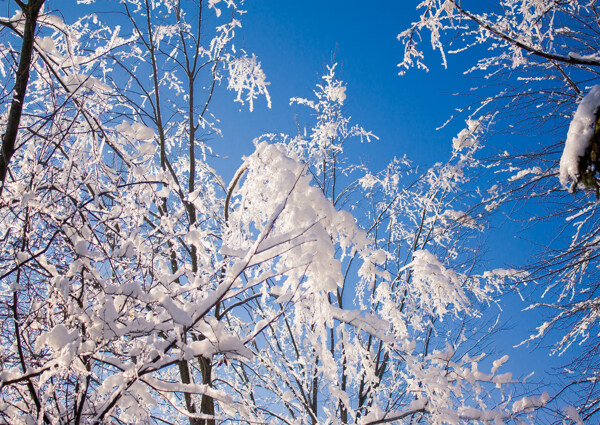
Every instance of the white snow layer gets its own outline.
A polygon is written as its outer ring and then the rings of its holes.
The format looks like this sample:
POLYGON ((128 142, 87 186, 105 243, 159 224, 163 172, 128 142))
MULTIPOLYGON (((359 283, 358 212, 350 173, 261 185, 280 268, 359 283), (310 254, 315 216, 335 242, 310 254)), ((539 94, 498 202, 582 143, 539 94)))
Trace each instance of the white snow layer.
POLYGON ((152 140, 155 135, 154 131, 150 128, 140 123, 135 122, 131 125, 125 121, 114 128, 126 137, 130 137, 134 139, 143 141, 152 140))
POLYGON ((594 133, 594 125, 596 117, 596 112, 600 104, 600 85, 595 85, 583 99, 579 105, 570 125, 562 156, 560 162, 560 179, 561 183, 566 185, 570 180, 577 181, 579 177, 579 170, 578 168, 579 158, 583 156, 594 133))

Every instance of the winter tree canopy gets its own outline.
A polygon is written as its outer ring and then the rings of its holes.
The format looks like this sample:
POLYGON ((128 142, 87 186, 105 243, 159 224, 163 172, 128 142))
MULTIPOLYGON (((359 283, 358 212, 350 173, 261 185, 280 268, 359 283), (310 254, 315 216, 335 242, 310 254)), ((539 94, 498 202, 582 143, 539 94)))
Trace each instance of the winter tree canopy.
POLYGON ((235 170, 223 169, 212 143, 237 123, 234 114, 216 115, 222 108, 256 110, 271 108, 276 91, 262 60, 242 38, 248 0, 124 0, 120 2, 15 0, 0 6, 8 12, 0 17, 0 133, 0 422, 14 424, 416 424, 584 423, 598 418, 597 366, 596 199, 583 189, 597 189, 595 164, 598 93, 594 85, 596 11, 594 3, 503 1, 497 10, 472 10, 453 0, 416 3, 415 23, 399 35, 406 49, 402 69, 426 66, 417 40, 429 30, 433 47, 446 56, 446 34, 459 51, 474 49, 480 55, 472 71, 482 70, 491 82, 509 68, 517 74, 515 86, 485 98, 468 113, 466 128, 448 142, 447 154, 424 167, 401 155, 385 158, 386 166, 373 168, 354 154, 355 146, 380 143, 368 122, 358 123, 346 113, 354 92, 342 79, 342 66, 334 61, 315 71, 312 89, 288 99, 296 114, 296 131, 286 128, 243 140, 250 154, 235 156, 235 170), (548 297, 528 301, 554 312, 531 338, 542 338, 551 327, 561 330, 555 349, 564 350, 578 340, 587 350, 572 363, 577 377, 563 379, 563 391, 533 385, 510 371, 510 350, 490 355, 488 342, 501 332, 501 295, 533 281, 546 288, 548 297), (516 270, 485 256, 488 222, 517 202, 552 204, 547 218, 564 232, 568 243, 541 253, 547 260, 516 270), (566 148, 528 155, 526 151, 490 159, 486 137, 498 127, 527 125, 536 118, 555 128, 566 148), (535 113, 521 122, 506 113, 514 103, 535 113), (484 175, 490 171, 505 181, 494 185, 484 175), (573 397, 570 386, 585 387, 573 397))
POLYGON ((502 153, 493 155, 493 162, 500 163, 506 178, 490 190, 490 196, 482 201, 488 211, 501 205, 526 206, 521 220, 549 236, 541 244, 546 248, 536 249, 539 256, 526 267, 530 277, 522 283, 535 282, 538 290, 530 299, 531 307, 543 308, 546 318, 530 338, 538 341, 542 338, 555 345, 555 353, 575 352, 574 360, 564 369, 566 381, 565 391, 573 391, 583 421, 598 422, 600 398, 596 383, 600 372, 598 344, 598 225, 598 136, 600 116, 597 79, 600 63, 598 36, 600 25, 598 5, 592 1, 500 1, 495 5, 453 0, 421 2, 418 7, 420 17, 398 35, 406 50, 400 67, 403 73, 413 67, 427 69, 420 36, 426 36, 441 55, 443 64, 447 66, 449 53, 469 58, 465 74, 479 76, 482 86, 476 91, 481 94, 471 105, 462 105, 468 122, 491 122, 496 134, 491 145, 502 153), (513 146, 510 141, 524 133, 539 139, 524 146, 513 146))

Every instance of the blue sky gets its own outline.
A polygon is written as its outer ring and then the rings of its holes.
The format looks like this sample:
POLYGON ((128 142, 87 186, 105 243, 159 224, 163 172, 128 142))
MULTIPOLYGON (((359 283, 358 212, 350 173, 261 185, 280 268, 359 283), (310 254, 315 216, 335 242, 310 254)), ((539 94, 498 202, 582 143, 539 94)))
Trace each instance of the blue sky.
MULTIPOLYGON (((460 129, 460 120, 447 131, 435 131, 452 113, 458 101, 452 94, 468 88, 458 69, 443 70, 439 54, 434 53, 428 58, 432 69, 427 73, 415 70, 400 78, 397 65, 402 60, 403 46, 397 39, 397 34, 417 16, 412 2, 372 2, 368 8, 361 2, 311 0, 299 2, 264 0, 253 0, 246 3, 247 13, 236 45, 258 56, 271 84, 270 90, 273 101, 272 110, 266 110, 266 103, 260 101, 252 114, 242 107, 235 117, 242 125, 236 127, 245 131, 238 133, 231 129, 225 129, 224 143, 228 152, 232 142, 248 153, 251 148, 250 140, 261 133, 288 131, 293 133, 295 108, 289 106, 289 98, 295 96, 310 97, 314 86, 332 60, 338 63, 339 77, 348 84, 346 112, 354 121, 380 137, 380 141, 367 147, 359 148, 364 160, 377 169, 383 167, 394 156, 407 156, 418 163, 430 165, 446 158, 451 149, 451 139, 460 129)), ((213 109, 221 106, 225 114, 232 108, 225 95, 213 109)))

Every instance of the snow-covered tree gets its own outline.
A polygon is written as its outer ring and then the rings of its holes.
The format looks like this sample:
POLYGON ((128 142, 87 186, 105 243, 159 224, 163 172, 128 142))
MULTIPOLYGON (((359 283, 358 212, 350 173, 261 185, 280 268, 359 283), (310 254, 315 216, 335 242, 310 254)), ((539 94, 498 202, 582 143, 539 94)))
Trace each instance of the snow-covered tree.
MULTIPOLYGON (((488 211, 496 209, 503 203, 515 206, 526 214, 512 216, 526 223, 526 227, 541 226, 538 234, 551 233, 547 240, 535 242, 545 247, 528 267, 530 279, 544 286, 531 300, 536 306, 545 308, 549 319, 538 328, 535 338, 547 336, 553 329, 557 353, 577 343, 585 347, 566 371, 567 379, 572 382, 564 390, 576 399, 582 421, 597 421, 600 401, 596 383, 600 373, 598 285, 598 170, 598 74, 600 70, 600 11, 595 1, 577 0, 562 1, 504 0, 492 3, 451 0, 425 0, 418 5, 419 19, 398 36, 406 49, 400 68, 404 73, 411 67, 426 68, 420 37, 427 37, 433 49, 440 52, 444 66, 451 62, 449 52, 469 61, 464 73, 480 77, 473 103, 461 109, 471 123, 481 117, 493 117, 495 136, 492 148, 501 153, 493 159, 505 170, 497 173, 485 200, 488 211), (535 143, 527 143, 527 137, 514 144, 514 134, 536 137, 535 143)), ((565 416, 579 418, 570 408, 565 416)))
MULTIPOLYGON (((499 270, 478 276, 473 270, 477 255, 474 237, 481 228, 477 220, 457 208, 464 205, 466 194, 461 188, 468 182, 468 169, 478 165, 473 155, 477 148, 476 134, 470 135, 471 146, 468 153, 457 153, 445 164, 438 164, 419 177, 405 158, 395 159, 382 171, 375 173, 358 164, 350 163, 344 149, 348 143, 374 142, 375 136, 351 122, 342 112, 347 88, 336 78, 332 66, 317 87, 314 99, 294 98, 291 102, 308 107, 316 122, 295 137, 267 135, 268 140, 277 139, 286 144, 306 165, 318 192, 333 204, 353 212, 370 250, 364 262, 362 251, 341 240, 336 248, 340 263, 335 266, 337 276, 326 290, 314 293, 286 308, 278 310, 283 319, 265 329, 266 345, 257 348, 255 363, 241 365, 238 374, 247 380, 240 392, 249 394, 248 410, 261 398, 266 409, 258 409, 259 423, 275 419, 291 423, 402 423, 421 420, 426 423, 507 422, 528 410, 546 404, 547 398, 510 400, 510 396, 493 395, 493 389, 514 381, 509 373, 497 373, 507 358, 496 360, 490 373, 479 372, 478 363, 483 357, 465 323, 478 319, 477 307, 491 300, 496 284, 511 271, 499 270)), ((299 290, 274 278, 271 289, 287 302, 298 297, 299 290)), ((257 299, 255 307, 266 315, 269 311, 257 299)), ((346 226, 354 221, 348 213, 344 213, 346 226)))
POLYGON ((462 136, 463 150, 420 176, 412 174, 406 160, 395 160, 382 172, 373 172, 345 157, 344 144, 360 137, 366 142, 376 138, 341 114, 347 90, 330 68, 312 100, 294 99, 312 110, 318 121, 299 136, 260 139, 228 185, 208 163, 204 133, 219 131, 209 106, 221 83, 235 93, 235 100, 252 107, 260 96, 269 104, 268 83, 257 58, 233 47, 243 13, 241 1, 126 0, 118 4, 91 5, 119 13, 118 26, 91 12, 68 23, 38 0, 16 3, 14 16, 3 18, 0 71, 4 80, 0 116, 3 156, 0 208, 0 419, 13 424, 188 423, 194 425, 228 422, 263 423, 375 423, 418 421, 433 423, 500 423, 526 419, 529 412, 546 404, 548 396, 511 399, 511 375, 500 371, 504 356, 483 371, 483 356, 462 323, 477 319, 477 304, 489 302, 498 282, 510 271, 481 272, 474 266, 478 220, 468 214, 461 187, 469 167, 475 166, 476 130, 462 136))

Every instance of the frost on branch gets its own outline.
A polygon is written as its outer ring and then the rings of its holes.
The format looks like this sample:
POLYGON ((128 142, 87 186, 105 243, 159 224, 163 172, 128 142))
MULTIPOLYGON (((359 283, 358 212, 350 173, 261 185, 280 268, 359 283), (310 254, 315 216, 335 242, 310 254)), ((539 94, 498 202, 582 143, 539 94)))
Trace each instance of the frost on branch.
POLYGON ((231 7, 235 7, 235 2, 232 0, 208 0, 208 5, 209 9, 214 9, 216 16, 220 18, 222 11, 217 5, 222 1, 226 4, 224 5, 229 8, 231 7))
POLYGON ((600 85, 595 85, 580 103, 570 124, 564 148, 560 162, 560 180, 563 185, 572 182, 571 191, 575 190, 580 181, 587 187, 598 189, 598 185, 596 177, 600 163, 600 142, 598 134, 600 133, 599 119, 600 97, 600 85))
POLYGON ((322 175, 326 171, 322 170, 323 160, 327 162, 334 161, 337 156, 341 156, 344 151, 344 145, 353 138, 357 138, 362 142, 370 142, 379 138, 359 125, 351 125, 351 117, 346 116, 342 110, 346 97, 346 87, 343 81, 339 80, 335 71, 337 64, 327 66, 327 72, 322 77, 324 84, 318 84, 314 93, 315 99, 309 99, 297 97, 290 98, 290 104, 304 105, 316 113, 316 123, 308 130, 304 130, 304 134, 297 136, 290 145, 309 163, 317 167, 316 172, 322 175))
POLYGON ((520 424, 535 424, 537 419, 526 416, 537 408, 545 406, 551 398, 547 393, 537 396, 523 397, 513 401, 509 395, 500 390, 499 399, 494 401, 490 396, 493 388, 500 389, 514 381, 510 372, 498 373, 498 369, 508 360, 507 355, 493 362, 494 365, 489 374, 479 369, 482 356, 472 358, 467 355, 457 357, 453 347, 448 345, 442 350, 436 350, 418 363, 414 357, 408 357, 409 369, 413 375, 402 375, 407 383, 407 390, 415 397, 401 409, 390 410, 377 406, 363 420, 362 425, 372 425, 386 423, 394 423, 403 419, 427 414, 427 422, 435 425, 476 423, 489 424, 506 424, 514 421, 520 424))
POLYGON ((453 151, 457 152, 465 149, 477 147, 480 141, 479 140, 485 131, 485 125, 491 118, 486 116, 475 119, 466 119, 466 128, 462 129, 452 141, 453 151))
POLYGON ((411 291, 416 291, 418 294, 418 309, 424 309, 430 315, 434 315, 443 317, 448 313, 449 305, 457 313, 466 309, 469 303, 460 282, 459 277, 453 270, 448 270, 427 250, 415 251, 410 266, 414 274, 411 291))
POLYGON ((242 104, 248 102, 250 111, 253 111, 254 101, 260 95, 264 95, 267 101, 268 108, 271 108, 271 101, 267 86, 270 84, 266 81, 266 77, 256 56, 254 54, 251 56, 243 56, 238 58, 232 59, 228 66, 229 75, 228 84, 228 89, 237 93, 236 101, 242 104))

